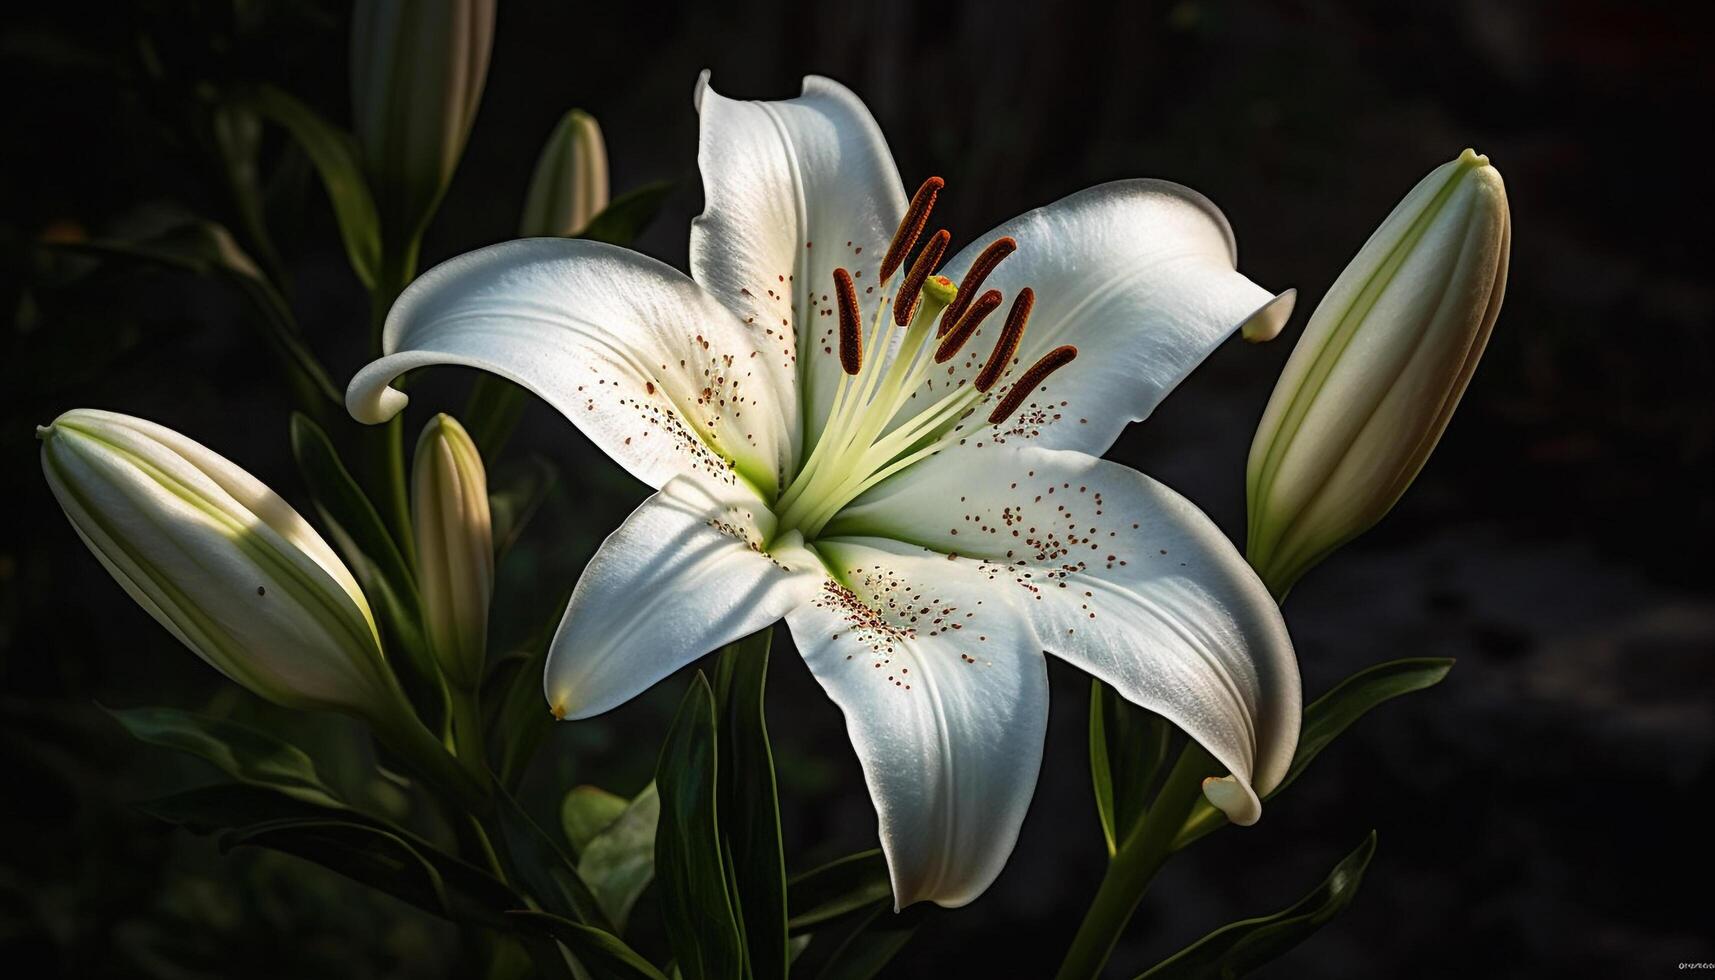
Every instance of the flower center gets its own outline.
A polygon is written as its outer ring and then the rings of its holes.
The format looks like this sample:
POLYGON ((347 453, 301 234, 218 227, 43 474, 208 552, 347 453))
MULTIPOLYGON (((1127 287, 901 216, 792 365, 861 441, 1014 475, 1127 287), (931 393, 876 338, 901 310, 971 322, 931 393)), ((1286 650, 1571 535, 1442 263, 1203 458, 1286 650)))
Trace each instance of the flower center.
POLYGON ((1035 297, 1028 286, 1015 295, 1000 333, 975 378, 959 378, 928 406, 906 413, 932 368, 953 359, 979 332, 980 325, 1005 302, 999 290, 979 291, 989 274, 1019 246, 1011 237, 991 242, 974 261, 961 284, 935 273, 951 238, 946 230, 936 230, 908 266, 904 263, 921 236, 943 181, 931 176, 914 195, 880 267, 881 296, 866 331, 853 277, 843 268, 833 272, 839 320, 838 349, 827 356, 837 356, 843 371, 825 427, 799 472, 774 505, 781 532, 797 530, 809 541, 847 504, 887 478, 969 436, 977 427, 1002 425, 1051 373, 1077 357, 1076 347, 1061 346, 1041 357, 1002 392, 998 388, 1014 366, 1035 297), (980 405, 999 396, 999 403, 981 422, 967 423, 980 405), (903 268, 891 305, 884 298, 903 268), (899 336, 896 355, 885 356, 899 336))

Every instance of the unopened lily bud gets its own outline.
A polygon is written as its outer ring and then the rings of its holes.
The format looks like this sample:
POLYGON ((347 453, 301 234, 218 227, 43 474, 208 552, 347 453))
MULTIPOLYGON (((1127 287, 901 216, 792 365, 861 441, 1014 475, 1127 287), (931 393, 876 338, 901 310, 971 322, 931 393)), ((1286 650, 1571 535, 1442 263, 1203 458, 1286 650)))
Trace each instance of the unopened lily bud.
POLYGON ((608 160, 601 130, 594 117, 575 108, 565 114, 542 149, 532 177, 520 226, 522 237, 573 237, 581 233, 609 202, 608 160))
POLYGON ((485 469, 476 445, 463 427, 451 417, 442 413, 430 421, 419 437, 413 463, 412 513, 417 550, 419 584, 433 652, 447 677, 468 691, 480 684, 485 657, 488 616, 494 573, 493 539, 485 469))
POLYGON ((38 429, 44 473, 52 491, 80 537, 120 585, 145 610, 200 657, 238 683, 270 701, 293 708, 332 708, 387 724, 396 723, 404 700, 383 656, 371 610, 352 575, 329 546, 289 504, 241 468, 181 434, 143 419, 79 408, 38 429))
POLYGON ((495 12, 495 0, 359 0, 354 14, 351 55, 353 122, 357 144, 384 224, 392 235, 416 236, 428 219, 449 182, 465 146, 483 90, 491 53, 495 12))
POLYGON ((1455 160, 1432 171, 1400 203, 1365 244, 1319 304, 1281 375, 1253 441, 1247 471, 1249 522, 1248 558, 1278 598, 1312 565, 1383 518, 1413 481, 1443 433, 1486 345, 1502 303, 1510 248, 1510 217, 1503 181, 1486 158, 1467 149, 1455 160))

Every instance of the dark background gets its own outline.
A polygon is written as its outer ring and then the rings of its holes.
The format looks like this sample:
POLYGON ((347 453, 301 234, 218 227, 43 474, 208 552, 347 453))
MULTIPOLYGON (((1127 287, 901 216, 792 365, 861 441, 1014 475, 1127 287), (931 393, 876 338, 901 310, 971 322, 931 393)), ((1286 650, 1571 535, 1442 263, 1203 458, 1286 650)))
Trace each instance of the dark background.
MULTIPOLYGON (((940 213, 961 241, 1020 211, 1104 179, 1151 174, 1190 183, 1223 206, 1241 242, 1241 269, 1269 287, 1299 287, 1299 311, 1282 339, 1261 349, 1232 341, 1109 455, 1160 477, 1242 534, 1244 453, 1274 377, 1317 299, 1379 220, 1421 175, 1471 144, 1506 176, 1515 229, 1510 290, 1488 353, 1436 456, 1393 516, 1302 582, 1286 606, 1310 697, 1365 664, 1410 655, 1460 658, 1444 685, 1383 707, 1339 741, 1254 829, 1229 829, 1168 865, 1115 956, 1112 976, 1128 976, 1220 923, 1287 906, 1373 827, 1381 846, 1354 907, 1264 976, 1655 976, 1715 955, 1708 818, 1715 777, 1715 602, 1711 602, 1711 339, 1715 309, 1707 243, 1710 6, 1629 2, 1379 4, 1224 2, 805 6, 783 1, 693 5, 505 4, 472 143, 425 246, 425 264, 513 235, 536 150, 566 107, 586 107, 605 125, 616 193, 664 177, 680 185, 639 247, 683 268, 689 218, 700 209, 692 83, 705 66, 724 94, 787 98, 807 71, 842 79, 870 103, 910 185, 932 172, 949 180, 940 213)), ((31 243, 45 233, 115 234, 171 207, 230 220, 181 107, 200 92, 265 79, 346 120, 346 15, 337 4, 58 3, 4 14, 0 238, 6 319, 0 381, 0 773, 0 946, 8 963, 44 963, 43 975, 217 977, 239 962, 253 976, 441 976, 451 929, 283 856, 234 852, 151 822, 129 805, 206 772, 128 741, 93 705, 170 704, 296 725, 311 745, 338 736, 342 722, 291 718, 220 682, 117 590, 58 514, 41 478, 31 427, 77 405, 119 409, 183 429, 306 506, 286 448, 285 395, 244 304, 217 283, 168 273, 101 270, 66 286, 31 243)), ((1050 741, 1036 801, 1007 872, 975 905, 933 918, 891 976, 1046 976, 1057 962, 1099 878, 1103 854, 1087 780, 1084 677, 1055 663, 1050 741)), ((557 416, 536 405, 508 455, 542 454, 561 468, 559 492, 502 572, 503 617, 522 624, 570 584, 596 543, 645 493, 557 416)), ((792 867, 871 845, 874 819, 837 713, 793 656, 777 655, 770 696, 792 867)), ((301 322, 340 384, 363 362, 366 309, 317 184, 275 133, 263 158, 280 172, 274 222, 301 322)), ((549 801, 578 781, 637 791, 684 683, 678 677, 605 719, 559 727, 532 771, 531 792, 549 801)), ((413 422, 460 404, 467 378, 448 370, 412 401, 413 422)))

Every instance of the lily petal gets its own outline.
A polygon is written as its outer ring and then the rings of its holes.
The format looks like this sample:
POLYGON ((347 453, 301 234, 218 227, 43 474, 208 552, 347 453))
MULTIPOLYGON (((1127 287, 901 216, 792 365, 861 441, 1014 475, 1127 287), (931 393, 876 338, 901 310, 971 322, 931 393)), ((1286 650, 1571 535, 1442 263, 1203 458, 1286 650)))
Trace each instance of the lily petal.
POLYGON ((745 325, 683 274, 643 255, 596 242, 527 238, 480 249, 439 265, 414 282, 394 305, 385 325, 382 357, 363 368, 350 383, 346 405, 353 416, 370 424, 393 417, 408 399, 389 384, 406 371, 434 364, 469 365, 507 377, 548 401, 632 474, 657 488, 679 474, 694 474, 713 482, 734 483, 740 475, 765 494, 774 492, 792 451, 789 420, 796 407, 789 377, 766 365, 777 355, 759 351, 745 325))
POLYGON ((825 533, 880 535, 983 562, 995 585, 1018 597, 1043 647, 1114 686, 1125 698, 1164 716, 1197 740, 1238 778, 1213 801, 1237 823, 1253 823, 1260 814, 1260 798, 1283 779, 1296 747, 1301 717, 1300 679, 1290 640, 1275 601, 1221 531, 1188 500, 1130 468, 1076 452, 992 445, 966 453, 967 471, 943 467, 913 468, 870 492, 832 522, 825 533))
POLYGON ((825 422, 841 372, 835 351, 838 323, 832 278, 834 268, 844 267, 854 276, 866 321, 883 297, 876 279, 878 266, 905 210, 906 197, 885 139, 862 101, 836 81, 812 76, 804 79, 801 96, 784 101, 745 101, 726 98, 712 89, 705 70, 695 90, 701 125, 698 160, 704 183, 706 210, 693 222, 690 246, 691 274, 755 331, 757 345, 774 360, 797 364, 803 446, 813 445, 825 422))
POLYGON ((767 627, 812 595, 825 575, 818 557, 802 548, 796 534, 785 534, 764 553, 761 543, 774 533, 774 520, 752 493, 680 476, 645 501, 605 540, 582 574, 551 645, 544 680, 546 697, 558 717, 582 718, 599 714, 627 701, 686 664, 724 644, 767 627))
MULTIPOLYGON (((1236 271, 1236 244, 1223 214, 1203 195, 1172 182, 1140 179, 1099 184, 1022 215, 973 240, 943 271, 957 282, 988 243, 1006 235, 1018 241, 1018 248, 983 283, 1011 299, 1027 286, 1035 292, 1035 304, 1010 374, 993 391, 997 397, 1044 353, 1068 343, 1079 350, 1076 361, 1054 374, 996 435, 1000 441, 1027 439, 1043 447, 1103 454, 1129 422, 1143 420, 1223 339, 1248 321, 1282 324, 1291 312, 1294 293, 1272 294, 1236 271)), ((975 377, 988 355, 1000 323, 997 317, 992 329, 985 327, 945 369, 934 372, 917 398, 923 402, 975 377)), ((956 452, 941 454, 938 465, 964 466, 956 452)), ((986 409, 966 424, 982 422, 986 409)))
POLYGON ((888 861, 897 909, 924 899, 953 908, 974 900, 998 876, 1012 850, 1037 781, 1046 727, 1048 696, 1046 664, 1012 595, 995 587, 976 563, 960 562, 898 542, 862 538, 817 541, 815 547, 842 584, 829 581, 817 597, 787 616, 796 644, 815 677, 841 709, 878 814, 881 842, 888 861))

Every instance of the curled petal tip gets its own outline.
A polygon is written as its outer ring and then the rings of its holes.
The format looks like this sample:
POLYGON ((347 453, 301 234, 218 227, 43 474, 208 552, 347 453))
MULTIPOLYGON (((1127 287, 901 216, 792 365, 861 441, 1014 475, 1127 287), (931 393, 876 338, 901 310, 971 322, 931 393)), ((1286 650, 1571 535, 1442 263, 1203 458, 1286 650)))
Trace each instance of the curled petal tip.
POLYGON ((1232 823, 1242 826, 1253 825, 1260 817, 1260 802, 1252 790, 1235 776, 1207 777, 1202 784, 1203 793, 1208 802, 1223 812, 1232 823))
POLYGON ((1280 334, 1289 320, 1296 302, 1296 288, 1290 288, 1278 294, 1246 319, 1241 327, 1241 336, 1249 343, 1264 343, 1272 340, 1280 334))
POLYGON ((385 383, 391 379, 372 379, 368 376, 376 364, 371 364, 354 378, 346 393, 346 407, 350 415, 360 423, 372 425, 387 422, 404 409, 409 400, 409 396, 385 383))
POLYGON ((556 721, 562 721, 566 719, 567 715, 567 711, 563 701, 557 701, 551 705, 551 714, 556 721))

